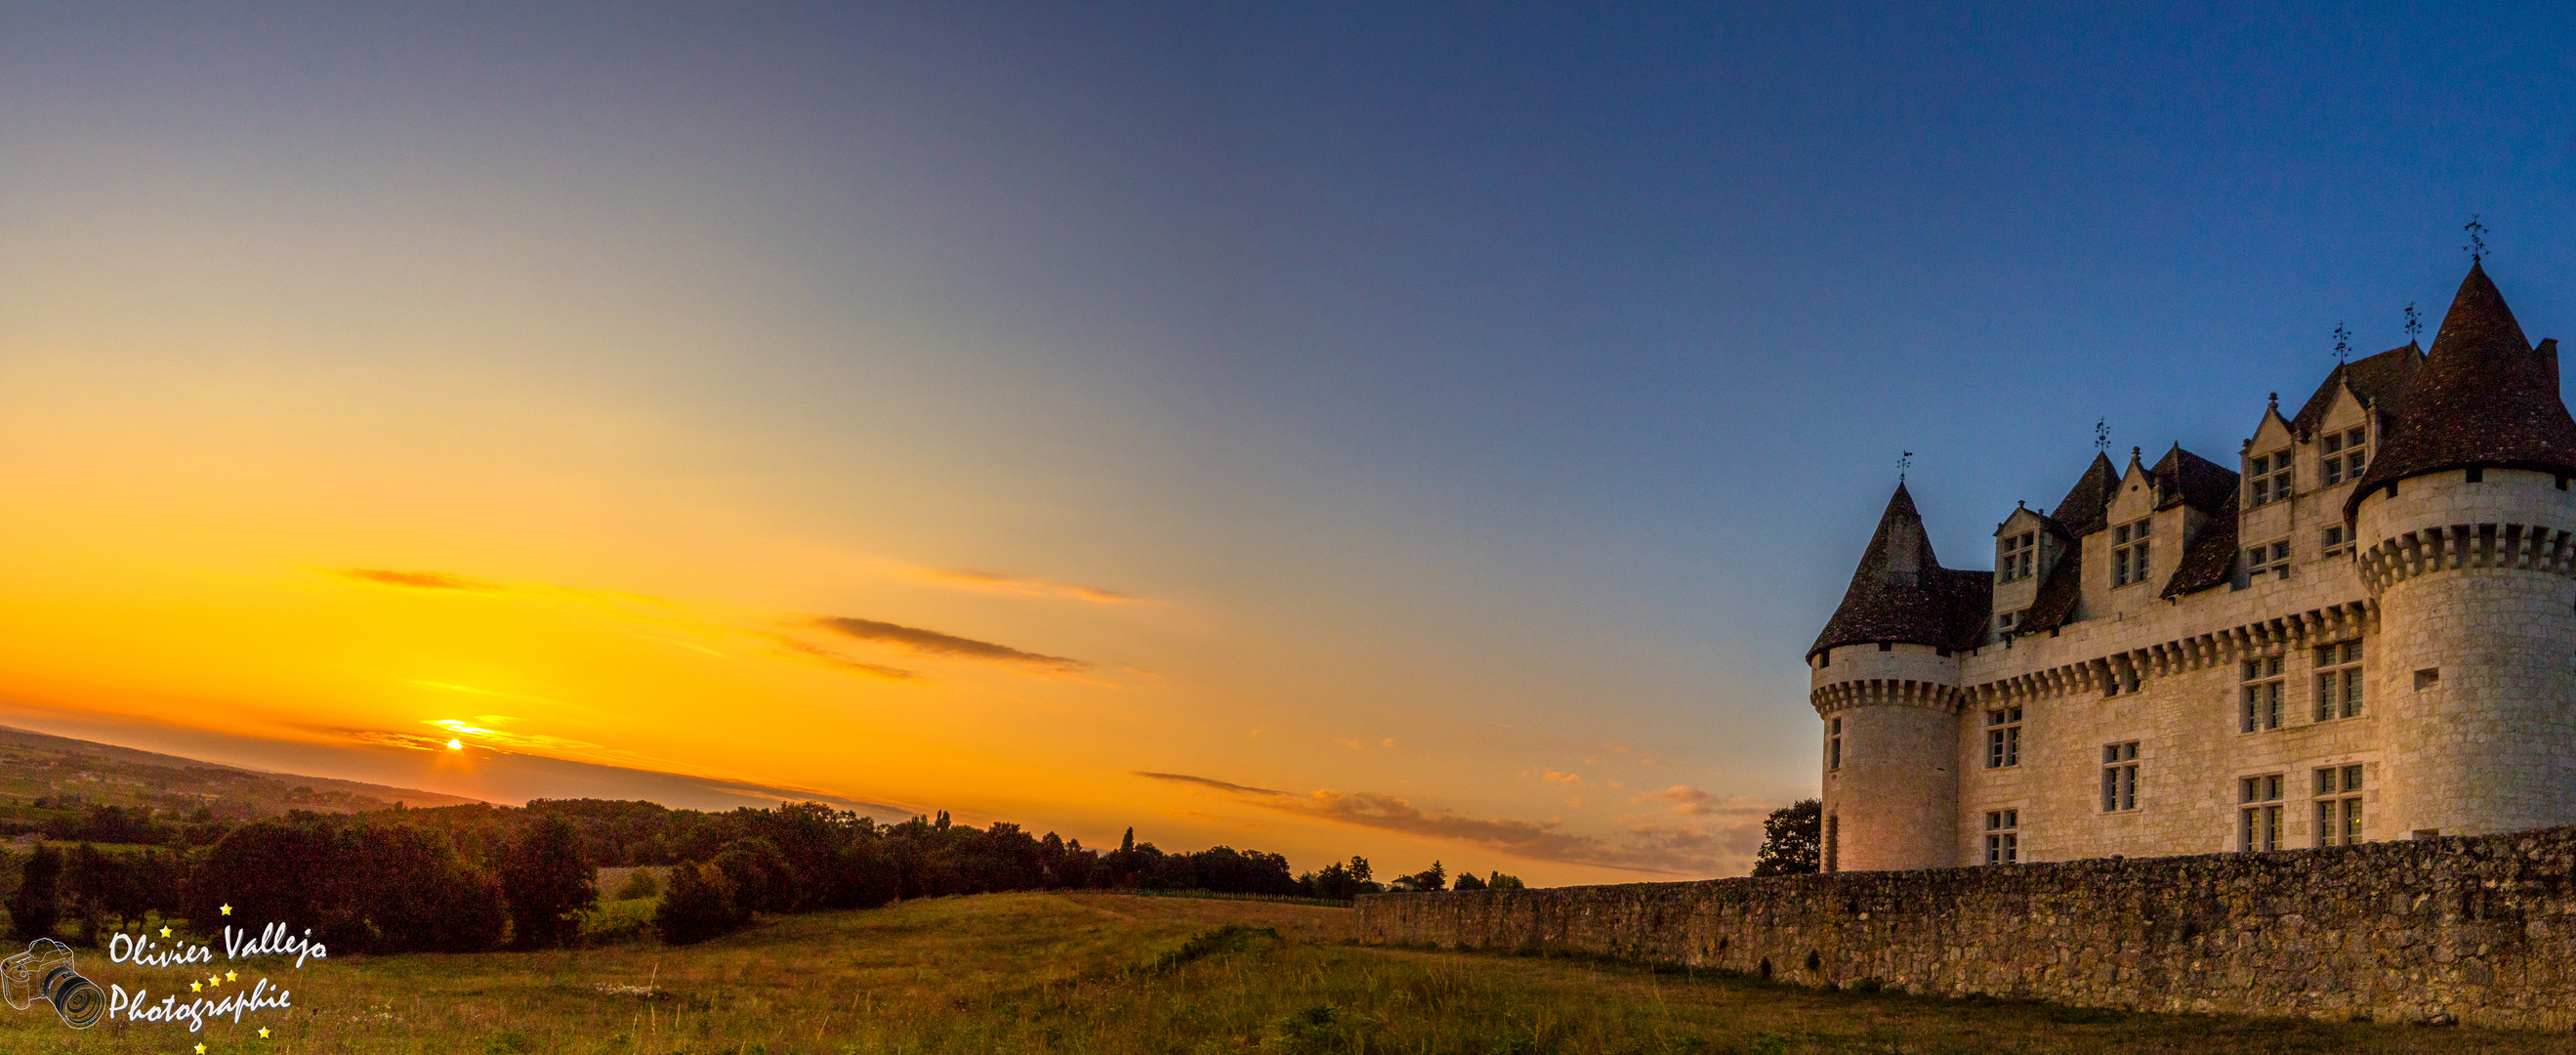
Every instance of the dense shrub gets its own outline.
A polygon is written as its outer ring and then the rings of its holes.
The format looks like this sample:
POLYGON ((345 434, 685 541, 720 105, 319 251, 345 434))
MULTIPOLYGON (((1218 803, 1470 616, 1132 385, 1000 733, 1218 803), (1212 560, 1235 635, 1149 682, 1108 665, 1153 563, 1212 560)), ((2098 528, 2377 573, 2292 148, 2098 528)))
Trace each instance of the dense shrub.
POLYGON ((654 917, 655 928, 665 943, 675 945, 695 944, 723 934, 746 922, 750 914, 737 903, 733 884, 724 871, 710 863, 683 863, 673 867, 670 886, 654 917))

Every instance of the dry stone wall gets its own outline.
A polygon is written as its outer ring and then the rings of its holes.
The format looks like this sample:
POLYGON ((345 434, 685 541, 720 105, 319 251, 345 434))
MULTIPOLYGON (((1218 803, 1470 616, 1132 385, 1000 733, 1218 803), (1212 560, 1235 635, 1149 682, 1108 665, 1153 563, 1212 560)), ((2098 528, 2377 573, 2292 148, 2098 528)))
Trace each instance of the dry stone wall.
POLYGON ((2557 1030, 2576 1028, 2576 827, 2513 834, 2374 843, 2353 847, 2264 853, 1506 891, 1384 894, 1362 897, 1354 915, 1355 937, 1364 942, 1527 953, 1577 953, 1724 970, 1813 986, 1890 988, 1921 994, 1984 995, 2123 1009, 2475 1024, 2557 1030))

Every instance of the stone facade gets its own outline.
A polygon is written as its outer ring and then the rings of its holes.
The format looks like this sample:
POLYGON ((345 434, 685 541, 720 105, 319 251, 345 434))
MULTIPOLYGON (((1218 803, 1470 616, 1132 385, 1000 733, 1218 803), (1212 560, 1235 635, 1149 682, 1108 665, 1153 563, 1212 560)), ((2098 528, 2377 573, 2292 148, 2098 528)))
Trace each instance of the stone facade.
POLYGON ((1384 894, 1359 899, 1353 933, 1360 941, 1512 952, 1592 954, 1729 971, 1812 986, 1883 987, 1919 994, 1982 995, 2157 1012, 2215 1012, 2562 1030, 2576 1028, 2576 828, 2382 843, 2332 849, 1950 869, 1509 891, 1384 894))
POLYGON ((2473 270, 2429 354, 2411 345, 2335 369, 2293 418, 2268 405, 2229 469, 2175 448, 2150 467, 2135 450, 2123 470, 2101 457, 2054 511, 2016 510, 1996 528, 1996 573, 1972 583, 1935 561, 1910 497, 1900 487, 1842 606, 1806 659, 1825 744, 1820 773, 1831 868, 1873 870, 2313 847, 2424 836, 2496 833, 2576 822, 2576 427, 2558 393, 2555 341, 2531 348, 2481 270, 2473 270), (2480 420, 2489 404, 2513 408, 2513 420, 2480 420))

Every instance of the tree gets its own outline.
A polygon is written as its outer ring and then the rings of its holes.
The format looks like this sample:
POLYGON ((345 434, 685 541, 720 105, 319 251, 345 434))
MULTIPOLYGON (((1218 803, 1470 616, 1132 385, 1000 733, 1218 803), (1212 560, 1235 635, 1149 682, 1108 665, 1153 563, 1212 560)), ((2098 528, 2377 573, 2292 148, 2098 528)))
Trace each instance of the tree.
POLYGON ((64 868, 64 857, 58 849, 40 843, 24 865, 20 886, 9 902, 12 924, 18 938, 27 939, 51 937, 59 919, 61 878, 64 868))
POLYGON ((710 862, 722 871, 732 886, 734 899, 741 912, 788 913, 796 910, 802 898, 799 881, 780 849, 766 838, 735 839, 710 862))
POLYGON ((709 863, 685 862, 673 867, 670 886, 655 915, 654 924, 666 945, 694 944, 716 937, 746 922, 749 914, 735 903, 733 883, 721 869, 709 863))
POLYGON ((1820 799, 1803 799, 1773 811, 1764 822, 1765 840, 1757 854, 1753 876, 1774 876, 1818 873, 1820 869, 1822 816, 1820 799))
POLYGON ((580 932, 580 913, 598 904, 595 873, 584 858, 579 832, 567 818, 549 814, 528 827, 505 857, 500 876, 514 928, 514 944, 523 949, 565 945, 580 932))
POLYGON ((1418 873, 1401 877, 1393 881, 1392 886, 1399 890, 1424 891, 1438 891, 1446 888, 1446 874, 1441 862, 1435 861, 1432 866, 1418 873))
POLYGON ((1498 891, 1517 891, 1526 889, 1526 884, 1519 877, 1492 871, 1484 884, 1488 889, 1498 891))
POLYGON ((1471 872, 1460 873, 1453 885, 1453 889, 1459 891, 1476 891, 1486 889, 1486 883, 1471 872))
POLYGON ((510 910, 499 881, 463 859, 444 832, 397 823, 346 829, 340 833, 341 865, 352 910, 363 920, 367 937, 354 948, 373 953, 483 951, 500 946, 510 910))

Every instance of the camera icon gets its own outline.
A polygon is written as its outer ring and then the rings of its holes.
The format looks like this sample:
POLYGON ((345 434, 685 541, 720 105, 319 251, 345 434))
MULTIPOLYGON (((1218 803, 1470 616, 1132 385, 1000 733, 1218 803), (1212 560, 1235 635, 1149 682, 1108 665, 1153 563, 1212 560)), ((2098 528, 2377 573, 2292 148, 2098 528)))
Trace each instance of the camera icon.
POLYGON ((107 1011, 107 997, 100 987, 74 970, 72 949, 56 940, 41 938, 29 942, 26 951, 0 961, 0 995, 13 1009, 25 1010, 33 1000, 46 1000, 68 1026, 83 1030, 98 1023, 107 1011))

